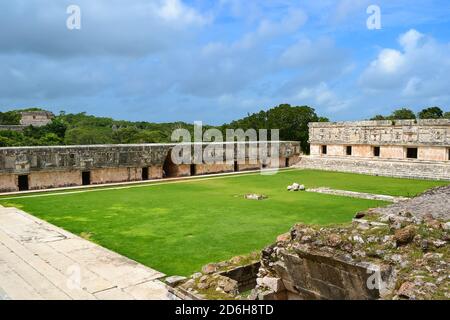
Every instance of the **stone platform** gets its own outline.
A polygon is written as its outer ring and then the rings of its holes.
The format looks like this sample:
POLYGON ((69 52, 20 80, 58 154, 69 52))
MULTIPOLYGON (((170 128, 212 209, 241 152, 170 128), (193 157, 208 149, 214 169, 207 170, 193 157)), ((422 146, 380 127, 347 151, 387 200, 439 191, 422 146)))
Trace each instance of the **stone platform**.
POLYGON ((164 284, 158 280, 163 274, 57 227, 15 208, 5 208, 0 205, 0 299, 42 300, 93 299, 107 300, 118 299, 174 299, 173 295, 169 293, 164 284))

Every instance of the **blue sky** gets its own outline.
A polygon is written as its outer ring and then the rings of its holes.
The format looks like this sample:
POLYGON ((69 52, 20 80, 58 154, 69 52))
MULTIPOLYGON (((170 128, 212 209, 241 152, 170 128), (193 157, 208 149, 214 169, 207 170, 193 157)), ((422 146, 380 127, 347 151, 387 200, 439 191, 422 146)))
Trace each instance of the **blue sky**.
POLYGON ((448 111, 450 104, 450 5, 448 0, 406 1, 325 0, 320 1, 254 0, 59 0, 14 0, 0 3, 0 111, 37 105, 52 111, 82 112, 119 119, 164 122, 180 120, 191 122, 197 120, 212 124, 220 124, 281 103, 313 106, 318 114, 337 120, 363 119, 404 106, 419 110, 424 106, 437 105, 448 111), (81 10, 81 30, 67 30, 67 6, 77 4, 81 10), (365 24, 369 16, 366 11, 368 5, 378 5, 381 10, 381 30, 369 30, 365 24))

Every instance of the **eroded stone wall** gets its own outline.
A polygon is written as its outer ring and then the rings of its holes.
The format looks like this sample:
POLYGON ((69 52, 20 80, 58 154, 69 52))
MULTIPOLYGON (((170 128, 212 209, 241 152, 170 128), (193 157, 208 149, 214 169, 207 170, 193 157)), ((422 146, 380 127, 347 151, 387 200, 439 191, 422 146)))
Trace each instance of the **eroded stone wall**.
POLYGON ((408 178, 443 180, 450 180, 450 164, 442 162, 402 160, 374 159, 359 159, 355 157, 334 157, 312 156, 303 156, 297 167, 308 169, 315 169, 331 171, 346 172, 385 176, 408 178))
POLYGON ((304 167, 328 170, 408 177, 418 177, 434 179, 450 179, 450 119, 433 119, 427 120, 365 121, 349 122, 309 123, 310 157, 304 157, 300 165, 304 167))
MULTIPOLYGON (((89 184, 98 184, 115 182, 138 181, 144 178, 143 171, 146 167, 148 171, 148 179, 157 179, 167 177, 179 177, 191 175, 191 164, 178 165, 171 163, 170 153, 176 144, 141 144, 137 145, 109 145, 75 146, 29 147, 7 148, 0 148, 0 191, 19 191, 18 175, 28 175, 28 188, 32 190, 59 187, 76 186, 82 184, 82 172, 86 171, 90 172, 89 184)), ((234 171, 234 165, 225 164, 219 163, 207 164, 196 164, 194 174, 218 173, 234 171)), ((280 157, 298 159, 300 148, 298 142, 279 142, 280 157)), ((238 165, 238 171, 252 169, 259 169, 261 166, 259 161, 252 165, 248 159, 244 163, 238 165)), ((258 144, 251 143, 239 144, 245 147, 245 154, 249 155, 249 145, 258 147, 258 144)), ((234 156, 238 156, 238 144, 234 143, 234 156)), ((194 149, 193 145, 188 144, 188 148, 194 149)), ((205 144, 202 148, 206 148, 205 144)))
POLYGON ((389 120, 377 121, 334 122, 313 122, 309 124, 310 132, 309 140, 311 144, 356 144, 379 145, 409 145, 414 146, 418 145, 441 146, 450 146, 450 119, 428 119, 426 120, 399 120, 393 121, 389 120))

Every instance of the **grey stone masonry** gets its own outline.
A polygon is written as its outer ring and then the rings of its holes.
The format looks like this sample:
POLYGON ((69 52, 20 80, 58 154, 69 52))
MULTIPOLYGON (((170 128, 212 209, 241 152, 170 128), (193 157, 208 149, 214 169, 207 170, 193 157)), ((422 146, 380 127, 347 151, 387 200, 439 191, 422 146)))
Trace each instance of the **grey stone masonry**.
POLYGON ((430 146, 450 146, 450 119, 423 119, 421 120, 392 120, 370 121, 338 122, 315 122, 309 123, 310 134, 309 141, 312 144, 347 144, 386 145, 411 145, 415 146, 419 145, 430 146))
MULTIPOLYGON (((155 165, 162 165, 170 151, 176 144, 130 144, 128 145, 100 145, 66 146, 30 147, 16 147, 0 148, 0 174, 5 173, 26 173, 34 171, 52 171, 85 170, 100 168, 141 167, 155 165)), ((298 142, 280 141, 279 144, 279 153, 280 157, 291 157, 300 154, 300 146, 298 142)), ((250 144, 258 147, 258 143, 245 143, 247 156, 250 144)), ((237 154, 238 143, 234 143, 234 154, 237 154)), ((206 148, 207 144, 203 144, 203 148, 206 148)), ((194 144, 190 144, 194 149, 194 144)))
POLYGON ((311 169, 316 169, 330 171, 347 172, 374 175, 397 177, 419 179, 442 180, 450 180, 450 164, 446 162, 430 161, 397 160, 389 159, 372 159, 340 157, 303 156, 297 167, 311 169))

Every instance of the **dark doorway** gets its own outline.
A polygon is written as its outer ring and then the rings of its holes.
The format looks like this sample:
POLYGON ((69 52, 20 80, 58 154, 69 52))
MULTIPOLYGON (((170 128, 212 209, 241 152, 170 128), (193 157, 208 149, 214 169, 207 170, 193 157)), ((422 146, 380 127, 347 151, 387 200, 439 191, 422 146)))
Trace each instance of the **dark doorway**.
POLYGON ((191 164, 190 167, 190 174, 191 176, 195 176, 197 174, 196 171, 196 166, 195 164, 191 164))
POLYGON ((234 161, 234 170, 235 172, 240 170, 237 169, 239 169, 238 166, 238 162, 236 161, 234 161))
POLYGON ((323 155, 324 153, 326 156, 327 152, 327 146, 326 145, 322 145, 321 149, 323 150, 321 150, 323 155))
POLYGON ((289 158, 286 158, 285 161, 285 167, 289 167, 290 165, 290 163, 289 158))
POLYGON ((374 147, 373 152, 373 153, 375 157, 379 157, 380 155, 380 148, 381 147, 378 146, 374 147))
POLYGON ((346 146, 346 155, 352 155, 352 146, 346 146))
POLYGON ((416 148, 407 148, 407 158, 417 159, 418 155, 418 149, 416 148))
POLYGON ((19 175, 18 178, 18 183, 19 191, 24 191, 29 190, 29 188, 28 175, 19 175))
POLYGON ((163 165, 163 176, 164 178, 177 177, 179 174, 179 170, 178 165, 173 162, 172 160, 171 151, 169 151, 168 155, 167 155, 163 165))
POLYGON ((83 172, 82 173, 82 185, 90 185, 91 183, 91 172, 89 171, 85 171, 83 172))
POLYGON ((142 167, 142 180, 149 180, 149 169, 148 167, 144 167, 143 169, 142 167))

